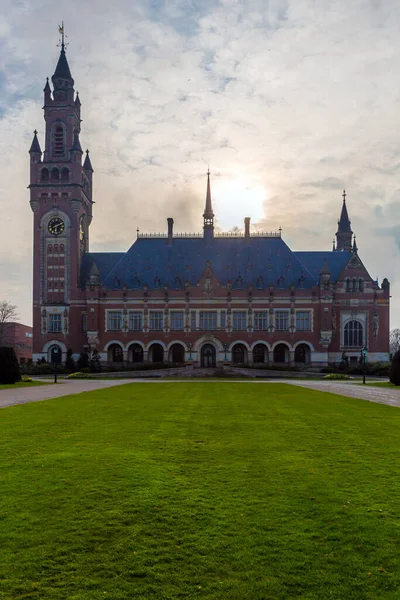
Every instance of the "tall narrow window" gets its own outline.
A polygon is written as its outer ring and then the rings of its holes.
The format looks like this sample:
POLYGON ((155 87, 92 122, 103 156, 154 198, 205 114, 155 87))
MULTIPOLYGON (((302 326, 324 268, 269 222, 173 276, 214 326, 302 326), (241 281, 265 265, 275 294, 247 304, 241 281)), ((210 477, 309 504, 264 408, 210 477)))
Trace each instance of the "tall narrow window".
POLYGON ((311 326, 310 311, 299 311, 297 312, 296 313, 296 329, 299 330, 303 330, 307 331, 311 330, 311 326))
POLYGON ((344 346, 349 347, 361 347, 363 344, 363 328, 362 324, 358 321, 352 320, 347 323, 344 328, 344 346))
POLYGON ((191 328, 192 330, 196 330, 196 311, 191 311, 191 328))
POLYGON ((220 316, 220 323, 221 329, 225 329, 226 325, 226 313, 225 311, 221 311, 220 316))
POLYGON ((49 314, 49 332, 61 332, 62 330, 62 315, 60 314, 49 314))
POLYGON ((61 157, 65 155, 65 139, 64 130, 62 126, 59 125, 54 128, 53 134, 53 155, 61 157))

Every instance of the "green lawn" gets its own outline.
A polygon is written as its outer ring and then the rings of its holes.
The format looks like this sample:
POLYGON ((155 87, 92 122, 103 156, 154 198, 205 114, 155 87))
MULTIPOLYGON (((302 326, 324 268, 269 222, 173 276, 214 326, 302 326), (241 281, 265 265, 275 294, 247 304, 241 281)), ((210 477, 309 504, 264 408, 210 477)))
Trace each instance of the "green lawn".
MULTIPOLYGON (((368 378, 366 382, 365 386, 366 385, 377 387, 382 387, 396 389, 400 391, 400 387, 394 385, 388 381, 383 382, 381 381, 368 381, 368 378)), ((362 382, 357 382, 357 385, 364 385, 362 382)))
POLYGON ((300 599, 307 600, 367 600, 398 599, 400 582, 400 486, 399 481, 400 411, 396 408, 279 384, 213 383, 171 383, 129 385, 0 410, 0 599, 93 600, 104 598, 115 600, 213 599, 234 600, 300 599))
POLYGON ((0 390, 21 387, 29 387, 43 385, 48 385, 48 383, 47 382, 33 381, 28 383, 22 382, 18 382, 14 384, 0 384, 0 390))

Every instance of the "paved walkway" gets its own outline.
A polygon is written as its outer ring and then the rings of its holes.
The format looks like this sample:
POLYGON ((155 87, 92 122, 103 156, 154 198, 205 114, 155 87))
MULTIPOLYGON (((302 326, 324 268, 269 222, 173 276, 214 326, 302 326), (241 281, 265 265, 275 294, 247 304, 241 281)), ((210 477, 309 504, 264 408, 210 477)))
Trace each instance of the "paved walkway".
MULTIPOLYGON (((56 385, 49 385, 19 388, 11 388, 0 390, 0 408, 4 407, 49 399, 121 385, 133 383, 149 383, 153 384, 176 383, 196 383, 188 379, 181 380, 125 379, 111 380, 64 380, 56 385)), ((285 379, 257 380, 246 380, 238 381, 234 379, 216 379, 212 380, 206 380, 202 383, 212 383, 223 382, 249 384, 263 385, 267 383, 283 383, 369 401, 393 406, 400 407, 400 388, 396 389, 357 385, 340 382, 289 380, 285 379)))

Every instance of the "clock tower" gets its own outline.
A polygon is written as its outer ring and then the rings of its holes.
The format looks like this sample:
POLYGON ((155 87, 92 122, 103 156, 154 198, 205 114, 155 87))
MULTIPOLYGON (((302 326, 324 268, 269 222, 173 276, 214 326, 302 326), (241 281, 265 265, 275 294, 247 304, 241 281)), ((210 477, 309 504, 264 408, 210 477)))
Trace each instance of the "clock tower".
POLYGON ((93 172, 88 151, 82 165, 82 150, 80 142, 81 118, 81 105, 79 96, 74 90, 74 83, 66 57, 63 28, 61 26, 62 39, 60 56, 52 80, 53 90, 48 79, 44 88, 45 145, 43 153, 35 130, 30 150, 30 203, 34 216, 33 295, 34 358, 43 357, 50 360, 59 356, 64 360, 67 349, 78 342, 82 348, 84 341, 70 339, 70 331, 82 331, 78 322, 81 318, 80 304, 85 305, 84 293, 80 286, 80 267, 83 254, 89 250, 89 228, 92 218, 92 178, 93 172))

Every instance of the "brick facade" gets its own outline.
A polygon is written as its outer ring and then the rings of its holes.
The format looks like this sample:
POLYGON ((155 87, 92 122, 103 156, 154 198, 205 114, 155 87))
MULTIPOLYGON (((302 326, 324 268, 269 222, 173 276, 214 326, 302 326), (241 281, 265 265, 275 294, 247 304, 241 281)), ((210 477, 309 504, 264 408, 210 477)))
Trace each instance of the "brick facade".
POLYGON ((339 361, 344 350, 351 359, 358 357, 362 347, 368 346, 370 360, 387 360, 389 355, 389 314, 390 286, 385 278, 381 285, 371 278, 362 262, 351 229, 344 194, 334 249, 326 252, 292 252, 278 232, 250 232, 250 219, 245 219, 244 234, 216 234, 214 227, 210 177, 208 172, 202 234, 174 234, 173 219, 169 218, 165 235, 140 234, 127 253, 89 253, 89 230, 92 219, 92 167, 88 152, 82 166, 82 151, 79 140, 81 106, 62 46, 51 89, 48 80, 44 89, 45 149, 43 154, 35 131, 30 152, 30 201, 34 217, 34 261, 33 306, 34 358, 52 359, 54 348, 60 349, 64 360, 69 347, 77 356, 84 348, 91 352, 96 348, 103 362, 185 362, 203 366, 230 363, 306 363, 320 365, 339 361))

